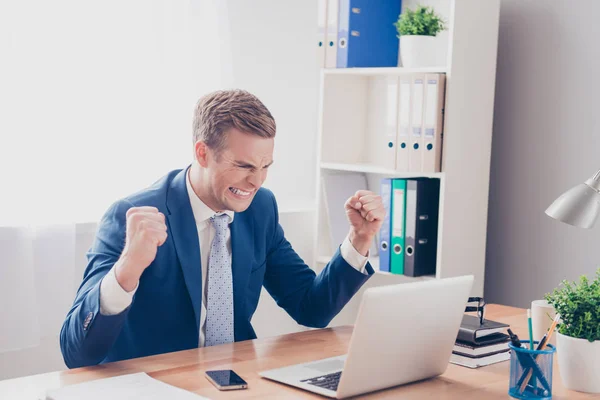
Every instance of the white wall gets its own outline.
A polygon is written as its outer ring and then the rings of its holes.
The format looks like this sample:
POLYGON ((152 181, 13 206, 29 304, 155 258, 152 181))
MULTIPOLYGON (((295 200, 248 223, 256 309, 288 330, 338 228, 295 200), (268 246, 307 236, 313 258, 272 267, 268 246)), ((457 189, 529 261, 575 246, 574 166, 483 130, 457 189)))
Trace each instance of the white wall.
POLYGON ((0 140, 6 145, 0 146, 0 179, 6 187, 15 188, 22 196, 5 196, 0 211, 0 223, 15 225, 25 220, 29 223, 87 222, 96 220, 115 199, 151 184, 168 170, 183 167, 192 160, 191 130, 194 104, 200 96, 214 90, 232 86, 246 89, 258 95, 275 116, 278 126, 274 166, 266 185, 274 190, 283 206, 305 204, 314 198, 316 118, 318 96, 314 36, 316 28, 316 1, 266 0, 140 0, 97 2, 32 0, 28 2, 0 2, 0 52, 3 56, 0 69, 0 140), (39 193, 68 193, 68 202, 62 196, 47 196, 41 207, 34 197, 39 193), (29 176, 38 177, 35 186, 24 183, 29 176), (80 182, 74 191, 72 181, 80 182))
POLYGON ((599 247, 600 227, 584 230, 565 225, 547 217, 544 212, 551 202, 564 191, 590 177, 600 166, 600 114, 598 104, 600 60, 597 43, 600 36, 600 26, 597 21, 600 10, 600 3, 596 0, 558 1, 536 0, 503 0, 501 7, 490 190, 485 293, 487 301, 524 307, 553 289, 563 279, 577 279, 582 274, 592 275, 600 261, 599 247))
POLYGON ((316 50, 314 41, 317 17, 317 1, 279 0, 227 0, 232 51, 233 82, 234 86, 246 89, 259 97, 274 115, 277 125, 277 137, 275 141, 275 162, 264 185, 273 190, 282 206, 299 204, 314 203, 315 192, 316 158, 315 154, 318 104, 318 71, 316 67, 316 50))

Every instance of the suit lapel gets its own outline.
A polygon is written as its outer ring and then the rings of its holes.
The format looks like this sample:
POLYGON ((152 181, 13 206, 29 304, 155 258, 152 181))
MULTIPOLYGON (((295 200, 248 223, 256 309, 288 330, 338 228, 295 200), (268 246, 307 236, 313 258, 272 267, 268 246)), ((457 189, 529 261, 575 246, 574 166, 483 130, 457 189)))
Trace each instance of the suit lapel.
POLYGON ((182 270, 185 282, 193 307, 195 315, 196 326, 199 331, 200 310, 202 299, 202 283, 199 241, 196 225, 188 195, 186 185, 187 173, 188 167, 177 174, 171 183, 167 195, 167 208, 168 212, 167 219, 175 248, 182 270))
MULTIPOLYGON (((251 217, 248 213, 236 213, 233 221, 230 226, 231 234, 232 258, 232 271, 234 304, 234 323, 238 326, 243 326, 245 315, 246 289, 251 268, 252 257, 254 245, 254 226, 251 217)), ((238 339, 236 334, 236 340, 238 339)))

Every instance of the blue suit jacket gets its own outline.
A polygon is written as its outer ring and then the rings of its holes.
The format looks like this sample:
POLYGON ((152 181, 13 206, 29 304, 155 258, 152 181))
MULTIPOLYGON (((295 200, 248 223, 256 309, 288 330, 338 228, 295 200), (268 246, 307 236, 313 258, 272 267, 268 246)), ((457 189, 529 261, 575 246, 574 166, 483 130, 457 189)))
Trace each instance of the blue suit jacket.
MULTIPOLYGON (((88 263, 81 286, 61 330, 60 339, 61 349, 66 365, 70 368, 176 351, 198 347, 202 287, 199 241, 185 182, 187 170, 177 170, 171 172, 149 188, 113 204, 103 217, 99 225, 94 242, 87 255, 88 263), (119 315, 107 316, 100 314, 100 282, 119 258, 125 244, 126 212, 132 206, 154 206, 165 214, 168 230, 168 239, 158 250, 155 260, 143 273, 131 305, 119 315)), ((367 265, 368 276, 350 266, 341 256, 339 250, 318 277, 303 261, 286 240, 278 219, 278 210, 274 196, 269 190, 262 188, 256 194, 250 207, 242 213, 237 213, 231 226, 232 264, 234 307, 234 334, 236 342, 256 338, 251 322, 263 285, 279 305, 300 324, 312 327, 325 327, 373 273, 371 266, 367 265)))

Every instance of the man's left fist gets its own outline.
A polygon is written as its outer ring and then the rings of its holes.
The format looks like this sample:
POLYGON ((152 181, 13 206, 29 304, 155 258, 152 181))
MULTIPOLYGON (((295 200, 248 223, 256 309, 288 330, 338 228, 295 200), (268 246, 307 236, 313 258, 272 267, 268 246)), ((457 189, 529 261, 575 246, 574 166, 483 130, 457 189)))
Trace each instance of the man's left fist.
POLYGON ((351 226, 350 230, 349 239, 356 250, 360 253, 366 256, 373 240, 376 234, 380 229, 385 215, 385 210, 381 196, 366 190, 359 190, 345 202, 346 215, 351 226))

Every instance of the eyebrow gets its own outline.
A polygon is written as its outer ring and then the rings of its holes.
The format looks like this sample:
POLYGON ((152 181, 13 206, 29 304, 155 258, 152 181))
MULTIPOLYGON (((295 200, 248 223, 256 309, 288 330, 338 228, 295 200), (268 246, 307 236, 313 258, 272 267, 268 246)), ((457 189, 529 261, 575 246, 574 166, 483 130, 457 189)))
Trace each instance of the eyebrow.
MULTIPOLYGON (((246 162, 240 161, 235 161, 235 164, 240 167, 245 168, 258 168, 251 164, 246 162)), ((270 163, 262 167, 262 168, 266 168, 270 167, 273 163, 275 161, 271 161, 270 163)))

